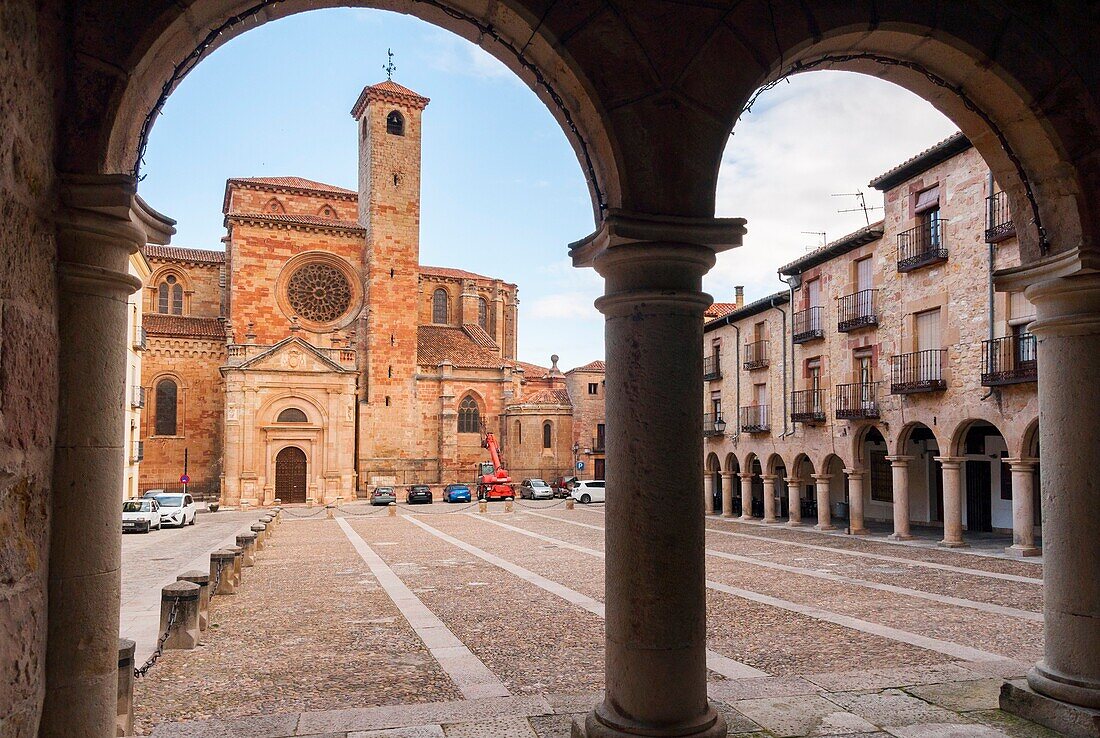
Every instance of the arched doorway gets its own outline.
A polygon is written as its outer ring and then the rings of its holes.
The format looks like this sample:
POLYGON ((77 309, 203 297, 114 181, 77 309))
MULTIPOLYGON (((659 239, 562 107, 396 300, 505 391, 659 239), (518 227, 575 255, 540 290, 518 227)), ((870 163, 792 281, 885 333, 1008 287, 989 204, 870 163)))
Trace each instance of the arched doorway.
POLYGON ((307 463, 305 454, 300 448, 293 446, 287 446, 276 455, 275 472, 275 487, 276 497, 284 502, 293 503, 301 503, 306 501, 306 493, 307 489, 306 478, 307 463))

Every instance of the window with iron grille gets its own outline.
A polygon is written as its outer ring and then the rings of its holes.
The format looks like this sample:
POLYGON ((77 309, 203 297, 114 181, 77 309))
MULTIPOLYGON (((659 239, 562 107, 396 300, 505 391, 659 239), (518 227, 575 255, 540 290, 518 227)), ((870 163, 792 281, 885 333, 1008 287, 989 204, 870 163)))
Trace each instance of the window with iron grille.
POLYGON ((157 383, 155 393, 155 435, 162 436, 172 436, 177 435, 177 416, 178 388, 176 382, 171 379, 162 379, 157 383))
POLYGON ((447 324, 449 321, 449 299, 447 291, 441 288, 433 292, 432 315, 432 321, 436 324, 447 324))

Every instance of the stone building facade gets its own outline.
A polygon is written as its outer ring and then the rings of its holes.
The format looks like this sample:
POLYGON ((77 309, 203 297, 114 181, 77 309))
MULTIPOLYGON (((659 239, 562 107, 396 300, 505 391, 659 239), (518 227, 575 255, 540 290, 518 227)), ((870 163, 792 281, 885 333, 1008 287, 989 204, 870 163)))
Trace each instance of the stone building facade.
POLYGON ((473 482, 477 462, 489 458, 481 445, 485 429, 501 438, 505 462, 514 476, 561 476, 571 469, 576 432, 568 383, 555 364, 549 369, 517 360, 518 294, 516 284, 458 269, 419 264, 421 116, 429 101, 392 81, 366 87, 352 109, 360 150, 358 191, 295 177, 235 178, 227 182, 223 206, 227 233, 224 252, 150 245, 143 250, 154 268, 143 293, 150 345, 141 380, 152 401, 143 424, 147 485, 175 486, 186 464, 193 490, 220 496, 225 504, 347 500, 381 484, 473 482))
MULTIPOLYGON (((127 308, 125 405, 125 473, 121 492, 123 500, 138 496, 141 463, 144 456, 144 445, 141 439, 141 418, 146 399, 146 393, 142 384, 141 359, 147 345, 145 329, 142 324, 143 307, 140 292, 136 292, 128 299, 127 308)), ((129 258, 128 275, 143 285, 152 274, 149 262, 141 251, 135 251, 129 258)))
POLYGON ((715 305, 705 329, 704 456, 707 512, 763 518, 766 522, 813 523, 824 529, 844 525, 861 534, 872 520, 889 523, 896 538, 907 539, 914 525, 943 527, 943 546, 964 546, 963 531, 1013 531, 1012 554, 1033 555, 1038 524, 1038 413, 1035 339, 1026 330, 1035 312, 1022 293, 994 293, 993 272, 1019 265, 1019 248, 1004 197, 979 154, 960 132, 870 182, 885 195, 884 218, 778 269, 790 288, 743 306, 715 305))

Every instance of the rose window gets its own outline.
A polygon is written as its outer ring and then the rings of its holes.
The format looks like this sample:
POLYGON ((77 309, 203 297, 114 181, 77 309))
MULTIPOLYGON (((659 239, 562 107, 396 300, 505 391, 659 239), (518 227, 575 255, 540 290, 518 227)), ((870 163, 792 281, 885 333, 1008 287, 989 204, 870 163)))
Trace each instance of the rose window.
POLYGON ((342 272, 331 265, 322 263, 312 263, 301 267, 291 276, 287 285, 287 296, 291 307, 299 317, 318 323, 326 323, 335 321, 345 313, 350 305, 352 296, 351 287, 342 272))

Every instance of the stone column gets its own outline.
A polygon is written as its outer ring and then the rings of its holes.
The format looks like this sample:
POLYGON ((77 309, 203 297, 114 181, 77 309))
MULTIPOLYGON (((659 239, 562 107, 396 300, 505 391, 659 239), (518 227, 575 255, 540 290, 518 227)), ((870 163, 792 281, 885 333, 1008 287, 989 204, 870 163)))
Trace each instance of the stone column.
POLYGON ((733 499, 733 479, 735 474, 731 472, 722 472, 721 476, 722 484, 722 517, 733 517, 733 509, 732 505, 733 499))
POLYGON ((764 502, 764 515, 763 522, 768 523, 773 523, 777 522, 775 512, 776 508, 775 499, 776 475, 762 475, 764 502))
POLYGON ((903 541, 912 540, 913 536, 910 534, 909 515, 909 463, 913 456, 897 455, 885 457, 891 463, 892 479, 893 515, 894 532, 888 538, 903 541))
POLYGON ((969 546, 963 541, 962 510, 962 476, 961 471, 964 458, 958 457, 938 456, 933 459, 940 462, 942 470, 943 490, 944 534, 938 545, 953 548, 969 546))
POLYGON ((830 501, 831 475, 825 474, 812 474, 815 484, 818 523, 814 526, 818 530, 826 531, 837 530, 831 521, 830 501))
POLYGON ((864 483, 866 472, 861 469, 843 469, 848 478, 849 500, 849 534, 854 535, 868 535, 869 531, 865 528, 864 507, 864 483))
POLYGON ((1096 540, 1100 525, 1100 478, 1100 448, 1093 430, 1100 415, 1100 397, 1095 389, 1100 385, 1100 275, 1093 274, 1048 280, 1027 288, 1026 295, 1036 307, 1038 320, 1030 325, 1038 340, 1038 395, 1043 420, 1039 432, 1043 457, 1042 478, 1044 582, 1044 658, 1028 673, 1028 684, 1040 694, 1073 705, 1100 710, 1100 546, 1096 540))
POLYGON ((634 736, 725 737, 726 721, 708 702, 706 687, 706 610, 704 522, 699 505, 703 469, 698 465, 681 468, 670 459, 703 459, 702 416, 702 315, 712 299, 701 291, 703 275, 714 265, 716 248, 740 243, 743 220, 662 218, 609 211, 598 233, 571 248, 575 266, 593 264, 605 280, 605 294, 595 304, 605 316, 607 436, 607 485, 616 492, 608 497, 605 539, 605 697, 595 710, 574 723, 573 732, 591 738, 623 738, 634 736), (676 561, 676 576, 669 576, 669 561, 676 561), (669 505, 669 494, 681 500, 669 505))
POLYGON ((1028 458, 1005 459, 1009 465, 1012 477, 1011 483, 1013 516, 1013 544, 1004 550, 1007 555, 1020 557, 1037 556, 1041 553, 1034 540, 1034 515, 1033 502, 1034 498, 1033 477, 1036 460, 1028 458))
POLYGON ((704 515, 713 514, 713 472, 704 467, 703 475, 704 515))
POLYGON ((45 667, 45 692, 39 735, 113 735, 116 729, 121 543, 119 532, 119 490, 123 485, 125 463, 124 424, 128 296, 141 287, 140 280, 128 274, 128 257, 147 240, 138 217, 135 180, 123 175, 64 176, 58 223, 59 318, 58 322, 59 370, 57 429, 51 498, 45 667))
POLYGON ((742 513, 739 519, 746 520, 752 520, 752 482, 755 475, 751 472, 743 472, 738 475, 741 481, 741 491, 742 513))
POLYGON ((788 487, 789 519, 787 524, 792 527, 797 527, 802 525, 801 512, 801 501, 804 482, 801 478, 794 478, 788 477, 786 480, 788 487))

